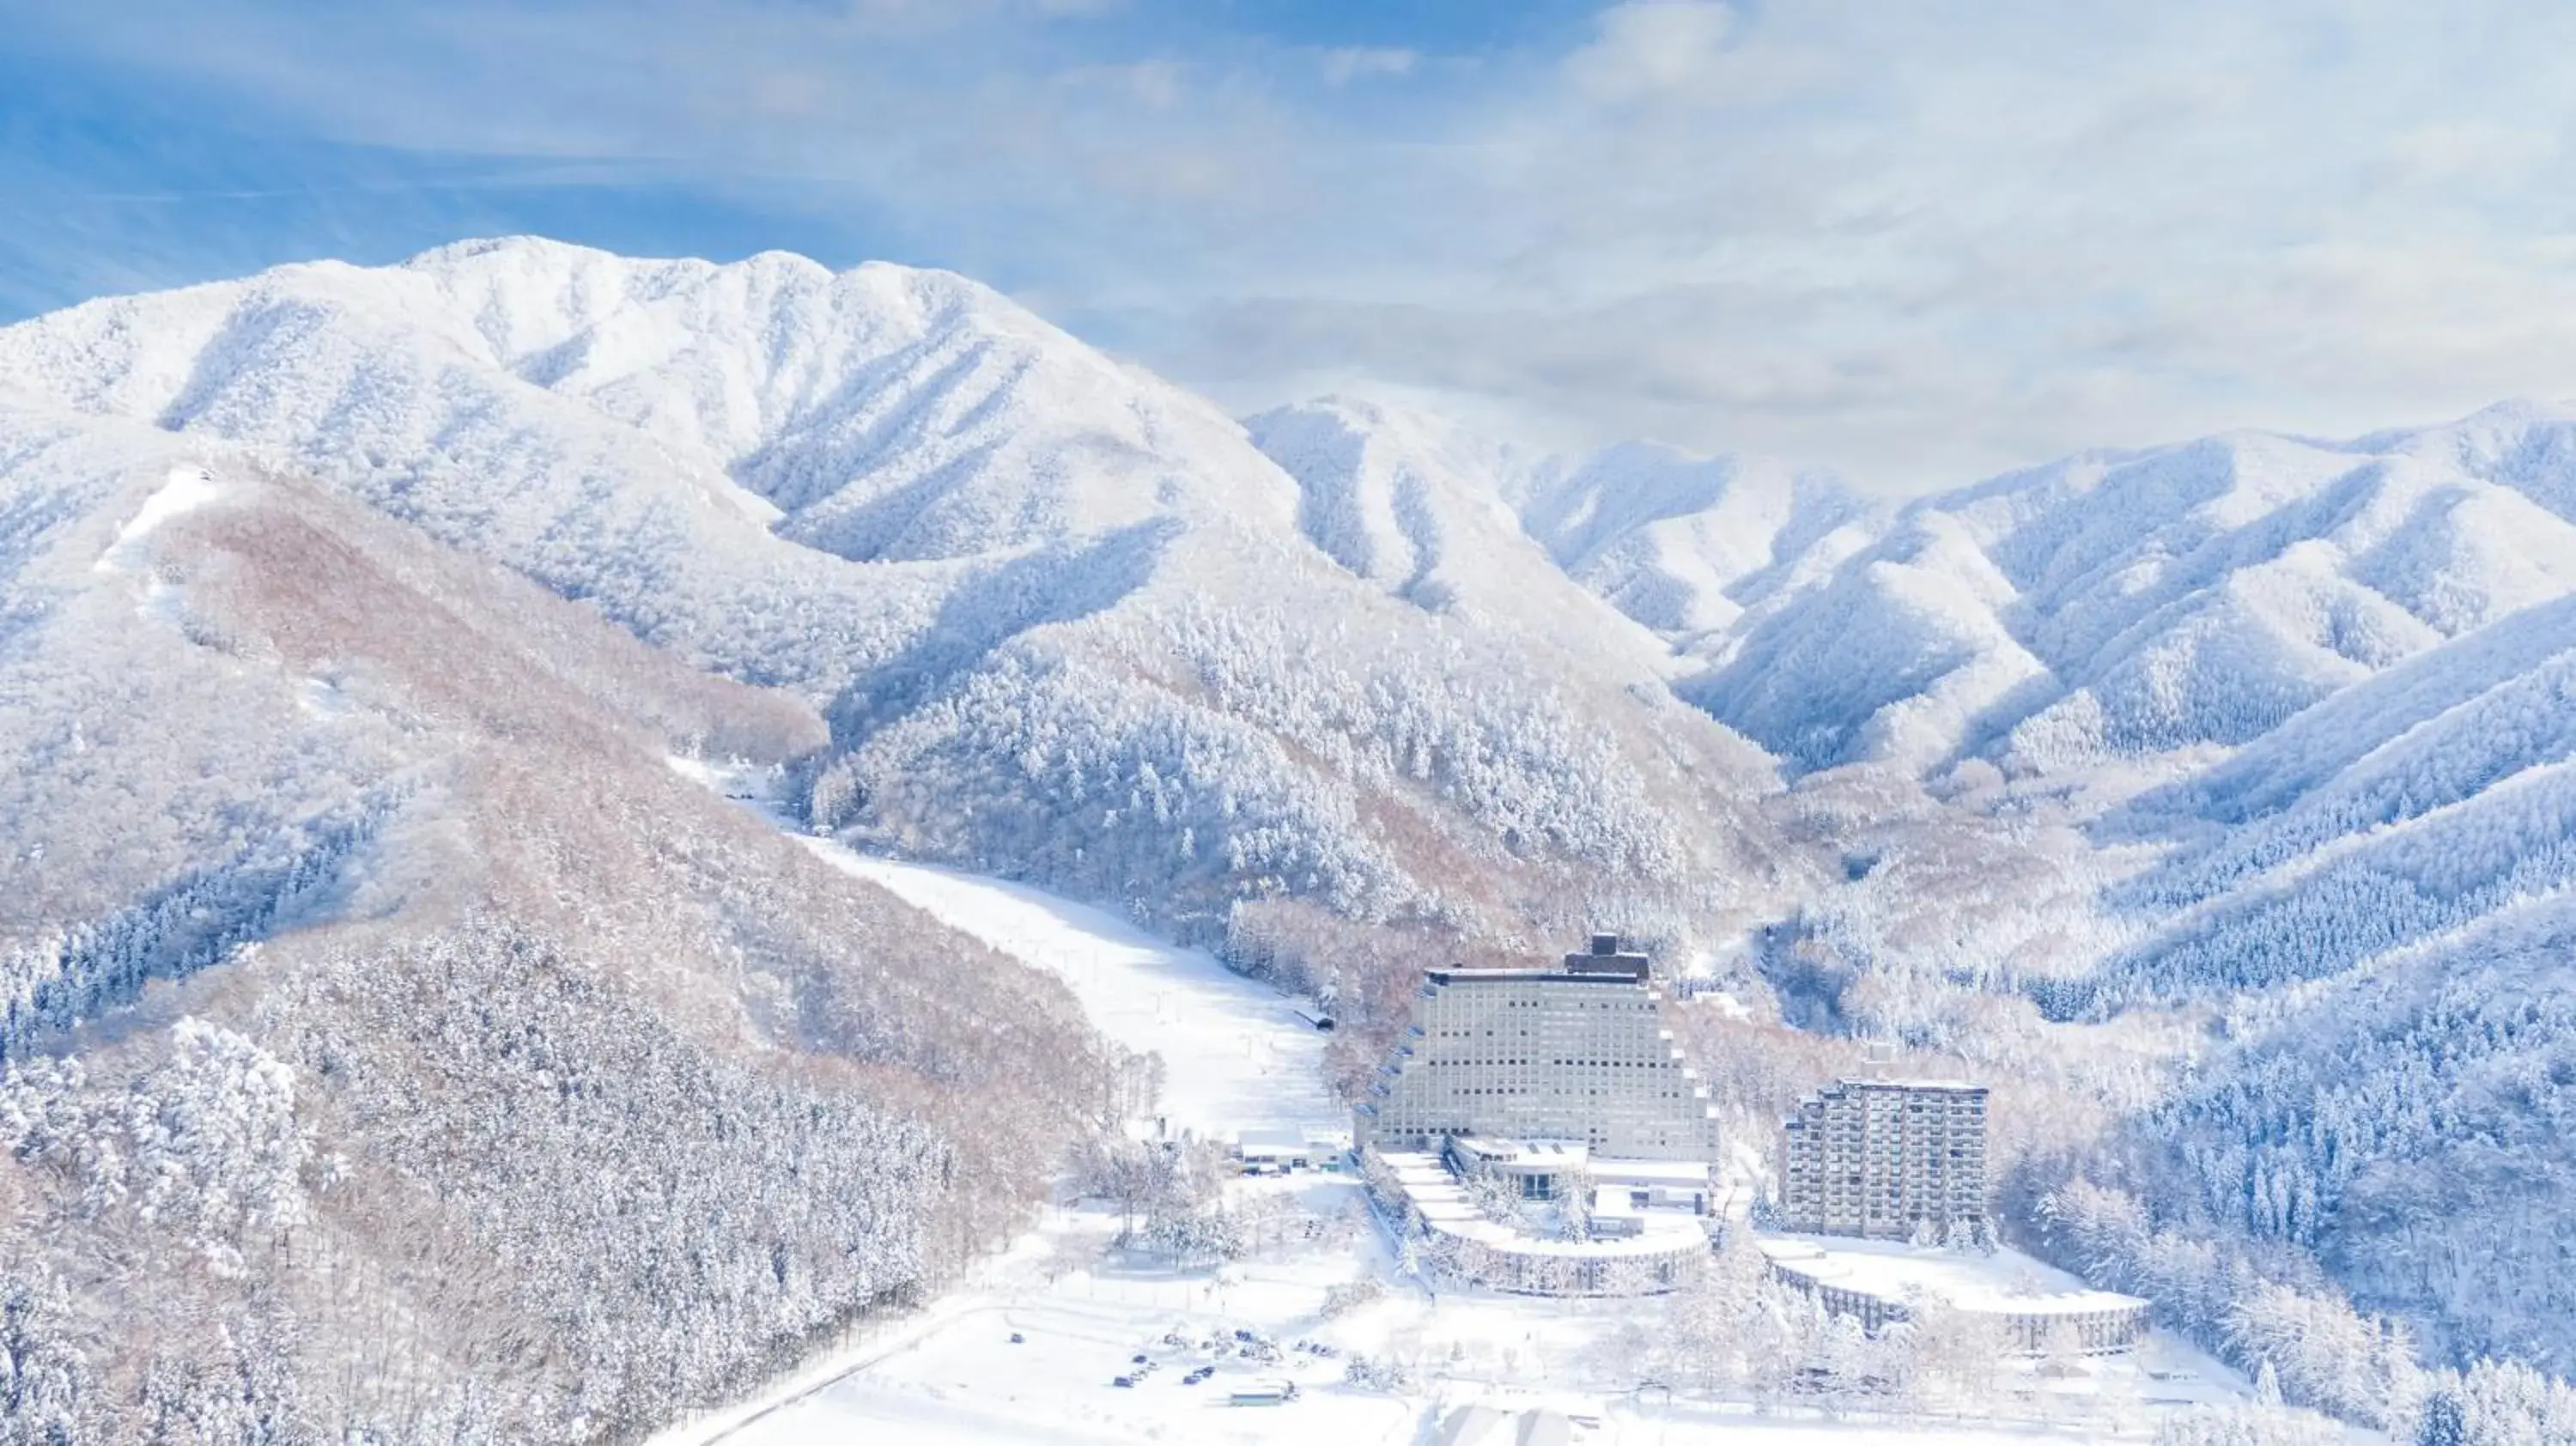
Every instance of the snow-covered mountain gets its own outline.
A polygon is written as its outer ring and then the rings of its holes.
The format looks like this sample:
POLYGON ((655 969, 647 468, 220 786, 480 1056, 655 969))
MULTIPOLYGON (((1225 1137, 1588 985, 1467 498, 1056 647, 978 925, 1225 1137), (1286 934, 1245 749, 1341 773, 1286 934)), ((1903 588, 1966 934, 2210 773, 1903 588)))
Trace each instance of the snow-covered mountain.
MULTIPOLYGON (((614 1123, 680 1101, 692 1161, 756 1194, 792 1161, 800 1111, 860 1100, 848 1127, 902 1179, 953 1145, 970 1214, 1006 1219, 1045 1162, 1016 1130, 1083 1096, 1104 1064, 1052 991, 829 870, 671 773, 666 754, 772 765, 807 822, 859 844, 1042 881, 1301 984, 1340 978, 1337 1079, 1360 1078, 1426 959, 1531 948, 1609 920, 1718 969, 1767 1020, 1892 1036, 2003 1077, 2016 1110, 2009 1200, 2099 1247, 2098 1274, 2146 1271, 2223 1334, 2222 1287, 2351 1288, 2451 1346, 2576 1361, 2554 1294, 2502 1313, 2471 1296, 2550 1269, 2567 1222, 2542 1190, 2496 1187, 2425 1225, 2428 1173, 2502 1167, 2428 1121, 2507 1133, 2519 1088, 2555 1100, 2565 899, 2576 853, 2576 412, 2526 404, 2340 443, 2253 433, 2066 459, 1898 507, 1784 465, 1630 445, 1571 459, 1515 451, 1424 413, 1344 397, 1234 419, 958 276, 888 266, 642 261, 527 239, 455 245, 385 269, 322 264, 59 312, 0 332, 0 1054, 31 1062, 0 1112, 25 1147, 0 1165, 0 1202, 66 1222, 133 1150, 119 1098, 191 1100, 206 1080, 326 1079, 248 1170, 387 1284, 353 1300, 482 1321, 533 1309, 562 1344, 599 1324, 529 1306, 497 1266, 438 1294, 384 1242, 455 1239, 470 1260, 590 1261, 617 1230, 556 1175, 495 1166, 518 1150, 565 1157, 655 1198, 653 1261, 704 1260, 711 1327, 635 1283, 536 1272, 525 1289, 616 1302, 602 1339, 657 1341, 629 1359, 574 1358, 499 1415, 550 1429, 607 1399, 640 1424, 732 1370, 880 1292, 914 1288, 971 1241, 828 1268, 797 1252, 853 1220, 776 1222, 786 1265, 708 1253, 683 1191, 614 1123), (463 1192, 423 1110, 500 1123, 467 1152, 504 1184, 463 1192), (2411 1080, 2380 1093, 2339 1076, 2322 1040, 2411 1080), (372 1169, 358 1195, 324 1199, 332 1148, 372 1169), (515 1055, 516 1001, 539 1000, 539 1044, 515 1055), (762 1099, 745 1134, 709 1100, 762 1099), (587 1156, 539 1127, 601 1136, 587 1156)), ((65 1340, 122 1309, 116 1252, 177 1247, 122 1215, 63 1235, 65 1340)), ((203 1246, 234 1270, 252 1206, 217 1201, 203 1246)), ((255 1301, 154 1295, 151 1310, 261 1321, 255 1301)))
POLYGON ((1744 801, 1770 786, 1767 759, 1666 692, 1655 640, 1564 582, 1506 519, 1452 495, 1418 587, 1360 552, 1359 503, 1344 528, 1321 482, 1292 478, 1206 402, 1098 354, 985 288, 951 275, 871 264, 843 274, 775 254, 731 265, 635 261, 543 241, 451 246, 395 267, 292 266, 241 282, 90 304, 0 332, 0 384, 62 408, 236 443, 526 574, 705 668, 806 693, 832 720, 835 748, 811 768, 814 819, 884 845, 1037 877, 1207 936, 1222 930, 1232 901, 1290 892, 1360 917, 1412 914, 1507 930, 1531 911, 1574 914, 1604 874, 1667 897, 1675 920, 1777 898, 1788 866, 1744 801), (1483 580, 1514 566, 1555 605, 1483 580))
POLYGON ((1682 691, 1793 763, 1810 769, 1861 763, 1934 774, 1979 757, 2040 790, 2109 776, 2114 800, 2140 777, 2164 780, 2099 822, 2095 839, 2152 848, 2153 866, 2106 889, 2093 938, 2097 990, 2050 995, 2052 1006, 2098 1012, 2121 1002, 2230 991, 2337 974, 2576 880, 2576 735, 2566 723, 2576 636, 2576 412, 2521 402, 2448 424, 2333 443, 2245 433, 2136 454, 2076 457, 1913 504, 1831 577, 1745 627, 1731 659, 1682 691))
POLYGON ((812 857, 665 765, 670 754, 788 769, 814 821, 870 843, 1043 878, 1180 931, 1224 938, 1249 904, 1274 967, 1308 911, 1336 928, 1405 927, 1381 979, 1350 978, 1347 1038, 1390 1025, 1361 1006, 1432 951, 1569 930, 1605 913, 1682 938, 1776 911, 1809 868, 1759 808, 1777 779, 1763 754, 1668 693, 1660 641, 1559 574, 1502 509, 1448 513, 1457 598, 1407 595, 1315 544, 1310 493, 1205 402, 1108 360, 962 278, 883 267, 642 262, 522 240, 450 248, 389 269, 297 266, 235 283, 93 304, 0 332, 0 846, 12 883, 0 901, 0 1272, 17 1350, 122 1435, 152 1413, 202 1433, 522 1440, 634 1435, 875 1303, 924 1293, 1017 1216, 1110 1067, 1061 994, 812 857), (1524 563, 1549 605, 1485 585, 1493 557, 1524 563))
POLYGON ((1750 614, 1759 615, 1813 586, 1875 535, 1886 511, 1826 475, 1796 471, 1762 459, 1688 456, 1654 444, 1626 444, 1533 472, 1518 487, 1523 522, 1567 572, 1659 632, 1682 641, 1722 643, 1750 614))
POLYGON ((1299 524, 1314 545, 1359 577, 1434 614, 1462 615, 1504 629, 1581 667, 1605 666, 1633 681, 1661 678, 1677 667, 1664 640, 1562 569, 1510 505, 1527 464, 1505 447, 1479 441, 1439 419, 1360 400, 1329 399, 1265 412, 1247 421, 1250 441, 1295 479, 1300 489, 1299 524))
POLYGON ((674 754, 777 762, 822 744, 826 728, 805 702, 697 673, 526 581, 223 444, 123 420, 0 406, 0 860, 0 1274, 12 1367, 8 1426, 73 1439, 585 1440, 644 1431, 875 1300, 932 1289, 962 1264, 966 1242, 1032 1207, 1048 1137, 1073 1127, 1107 1060, 1060 986, 832 867, 671 768, 674 754))
POLYGON ((1662 638, 1668 648, 1723 647, 1749 611, 1764 612, 1816 583, 1874 536, 1887 511, 1827 476, 1740 457, 1695 457, 1653 444, 1632 442, 1580 457, 1536 453, 1474 436, 1444 418, 1367 400, 1330 398, 1268 412, 1249 421, 1253 441, 1306 486, 1304 517, 1318 544, 1360 572, 1431 587, 1442 598, 1473 589, 1485 604, 1541 616, 1564 611, 1553 574, 1560 572, 1662 638), (1512 535, 1466 551, 1462 539, 1499 528, 1512 535), (1534 544, 1554 566, 1533 568, 1516 551, 1534 544))
POLYGON ((1874 758, 1931 768, 1977 753, 2029 774, 2246 744, 2335 692, 2517 610, 2576 589, 2576 427, 2564 412, 2517 403, 2447 426, 2333 442, 2241 433, 2135 454, 2087 454, 1909 505, 1877 543, 1845 563, 1833 582, 1758 622, 1731 661, 1691 691, 1718 716, 1806 768, 1874 758), (1849 669, 1834 640, 1863 640, 1869 668, 1849 669))

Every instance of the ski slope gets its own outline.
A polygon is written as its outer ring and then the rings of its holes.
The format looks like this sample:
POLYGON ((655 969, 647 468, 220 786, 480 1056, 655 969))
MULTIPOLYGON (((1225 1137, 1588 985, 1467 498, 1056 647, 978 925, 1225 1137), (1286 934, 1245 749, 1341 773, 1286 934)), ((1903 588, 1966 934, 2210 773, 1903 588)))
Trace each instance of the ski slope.
POLYGON ((858 854, 832 841, 808 836, 800 840, 832 865, 876 883, 993 948, 1060 976, 1077 996, 1096 1029, 1128 1050, 1161 1054, 1166 1070, 1161 1111, 1171 1128, 1231 1140, 1247 1129, 1339 1128, 1348 1121, 1324 1088, 1321 1070, 1323 1037, 1293 1010, 1285 997, 1228 969, 1204 951, 1179 948, 1157 940, 1113 915, 1024 885, 923 865, 858 854))

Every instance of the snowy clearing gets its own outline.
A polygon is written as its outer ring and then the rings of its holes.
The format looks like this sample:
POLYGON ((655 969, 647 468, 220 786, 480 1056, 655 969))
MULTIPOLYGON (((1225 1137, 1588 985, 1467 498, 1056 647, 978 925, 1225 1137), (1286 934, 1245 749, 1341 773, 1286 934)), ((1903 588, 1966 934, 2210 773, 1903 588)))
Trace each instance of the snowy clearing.
POLYGON ((1808 1408, 1761 1416, 1749 1406, 1639 1388, 1632 1332, 1657 1320, 1653 1302, 1556 1300, 1445 1292, 1433 1295, 1398 1279, 1382 1238, 1364 1219, 1357 1185, 1345 1180, 1245 1181, 1246 1192, 1291 1194, 1313 1216, 1347 1223, 1334 1238, 1272 1250, 1220 1270, 1173 1272, 1106 1248, 1116 1218, 1102 1211, 1058 1210, 1014 1252, 1011 1271, 848 1354, 844 1374, 726 1432, 670 1437, 666 1446, 721 1440, 737 1446, 809 1446, 879 1439, 952 1446, 998 1443, 1336 1443, 1341 1446, 1395 1446, 1431 1440, 1455 1411, 1476 1405, 1507 1414, 1541 1408, 1594 1424, 1574 1433, 1584 1446, 1733 1442, 1892 1443, 2064 1442, 2153 1436, 2157 1397, 2228 1398, 2230 1385, 2206 1377, 2183 1383, 2197 1357, 2156 1347, 2135 1362, 2090 1364, 2091 1379, 2047 1384, 2017 1372, 2009 1409, 2029 1422, 1882 1421, 1863 1414, 1831 1420, 1808 1408), (1345 1385, 1341 1368, 1355 1354, 1408 1364, 1416 1384, 1393 1393, 1345 1385), (1383 1299, 1334 1316, 1323 1313, 1331 1286, 1371 1278, 1390 1283, 1383 1299), (1234 1406, 1232 1392, 1284 1379, 1298 1384, 1298 1399, 1278 1406, 1234 1406), (1234 1332, 1247 1330, 1278 1344, 1279 1362, 1243 1361, 1234 1332), (1184 1377, 1204 1366, 1215 1374, 1194 1384, 1184 1377), (1300 1341, 1328 1346, 1330 1354, 1298 1350, 1300 1341))
POLYGON ((100 571, 132 571, 144 539, 170 520, 219 499, 226 490, 204 467, 183 466, 170 469, 162 486, 147 498, 138 512, 121 527, 113 544, 101 556, 95 566, 100 571))

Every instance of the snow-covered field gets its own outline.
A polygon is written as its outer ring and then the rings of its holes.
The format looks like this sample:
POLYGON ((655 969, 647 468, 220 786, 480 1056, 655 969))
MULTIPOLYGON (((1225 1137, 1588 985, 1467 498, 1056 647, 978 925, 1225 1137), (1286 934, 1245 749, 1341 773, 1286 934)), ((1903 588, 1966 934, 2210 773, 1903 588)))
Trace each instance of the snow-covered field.
POLYGON ((1329 1099, 1319 1071, 1324 1037, 1293 1011, 1289 1000, 1228 970, 1206 952, 1167 945, 1104 910, 1065 900, 1029 887, 928 866, 860 855, 828 840, 801 839, 828 862, 866 878, 1003 952, 1060 975, 1075 992, 1096 1028, 1129 1050, 1159 1052, 1167 1069, 1162 1105, 1171 1127, 1229 1140, 1246 1128, 1347 1127, 1349 1117, 1329 1099))
MULTIPOLYGON (((745 1446, 804 1446, 876 1440, 979 1446, 991 1443, 1331 1443, 1353 1446, 1429 1441, 1450 1412, 1478 1404, 1509 1413, 1541 1407, 1596 1424, 1575 1433, 1581 1443, 1806 1442, 1814 1443, 2068 1441, 2150 1437, 2157 1412, 2144 1401, 2221 1383, 2149 1384, 2131 1364, 2103 1368, 2123 1379, 2082 1382, 2019 1409, 2059 1424, 1949 1424, 1757 1415, 1748 1407, 1638 1391, 1626 1329, 1656 1322, 1655 1303, 1558 1301, 1425 1293, 1407 1283, 1377 1303, 1329 1320, 1319 1314, 1330 1283, 1393 1272, 1374 1233, 1238 1265, 1216 1274, 1124 1268, 1097 1253, 1114 1221, 1067 1211, 1055 1217, 1015 1264, 1015 1279, 952 1301, 925 1326, 852 1353, 850 1373, 728 1433, 695 1436, 745 1446), (1412 1363, 1419 1384, 1398 1393, 1343 1385, 1342 1364, 1354 1352, 1412 1363), (1287 1348, 1279 1367, 1214 1357, 1201 1344, 1252 1329, 1287 1348), (1229 1405, 1233 1389, 1283 1378, 1299 1382, 1300 1398, 1276 1408, 1229 1405), (1140 1353, 1158 1364, 1135 1385, 1114 1386, 1140 1353), (1214 1379, 1188 1386, 1181 1377, 1198 1364, 1217 1364, 1214 1379), (2120 1391, 2125 1404, 2105 1414, 2095 1404, 2106 1387, 2120 1391), (1301 1339, 1331 1346, 1330 1358, 1295 1350, 1301 1339)), ((1357 1204, 1354 1186, 1320 1182, 1299 1187, 1315 1209, 1357 1204)))

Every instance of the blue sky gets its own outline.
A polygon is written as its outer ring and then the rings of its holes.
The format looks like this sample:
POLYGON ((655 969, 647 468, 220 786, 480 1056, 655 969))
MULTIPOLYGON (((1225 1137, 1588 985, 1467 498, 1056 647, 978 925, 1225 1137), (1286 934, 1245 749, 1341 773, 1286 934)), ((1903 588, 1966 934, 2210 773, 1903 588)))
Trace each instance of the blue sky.
POLYGON ((2506 396, 2576 397, 2576 110, 2561 58, 2576 51, 2576 10, 2547 3, 2070 5, 2029 0, 1536 0, 749 0, 372 0, 362 6, 247 0, 0 1, 0 316, 319 256, 383 262, 462 236, 531 231, 648 255, 798 250, 840 266, 875 257, 958 268, 1013 293, 1079 334, 1243 408, 1335 388, 1417 397, 1535 441, 1573 446, 1634 435, 1826 464, 1886 488, 1930 487, 2087 445, 2138 444, 2242 425, 2338 434, 2452 414, 2506 396))

